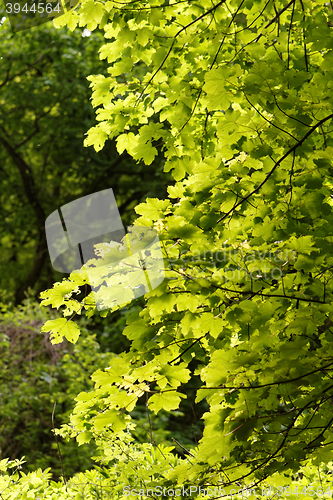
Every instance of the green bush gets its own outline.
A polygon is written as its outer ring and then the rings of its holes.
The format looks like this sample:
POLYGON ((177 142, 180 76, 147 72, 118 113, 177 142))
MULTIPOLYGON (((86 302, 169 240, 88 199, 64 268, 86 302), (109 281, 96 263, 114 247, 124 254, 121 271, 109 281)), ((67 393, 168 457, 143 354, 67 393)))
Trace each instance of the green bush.
POLYGON ((91 456, 96 448, 94 444, 86 444, 78 450, 76 442, 66 442, 54 435, 53 429, 67 422, 74 405, 74 398, 82 391, 89 391, 94 387, 90 377, 96 366, 105 368, 113 354, 101 352, 94 334, 83 328, 84 333, 74 346, 65 340, 61 345, 51 345, 48 334, 40 333, 41 326, 50 317, 49 313, 40 309, 39 304, 27 300, 24 306, 8 311, 4 305, 0 314, 0 458, 16 459, 26 456, 28 460, 24 468, 30 471, 41 468, 51 467, 54 480, 62 474, 57 441, 58 441, 64 469, 69 476, 92 466, 91 456))

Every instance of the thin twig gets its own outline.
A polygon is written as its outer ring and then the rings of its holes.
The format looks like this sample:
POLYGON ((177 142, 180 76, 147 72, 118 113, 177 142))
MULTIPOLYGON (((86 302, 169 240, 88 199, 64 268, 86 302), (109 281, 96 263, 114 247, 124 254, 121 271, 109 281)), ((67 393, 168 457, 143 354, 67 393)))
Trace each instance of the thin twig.
POLYGON ((63 476, 63 480, 67 491, 67 482, 65 476, 63 463, 61 454, 58 440, 57 436, 55 432, 54 421, 54 416, 56 404, 56 401, 55 401, 52 414, 52 426, 54 433, 55 438, 58 450, 60 460, 61 464, 62 472, 63 476))
POLYGON ((187 454, 193 457, 194 459, 194 455, 188 450, 180 444, 177 440, 172 437, 171 439, 187 454))

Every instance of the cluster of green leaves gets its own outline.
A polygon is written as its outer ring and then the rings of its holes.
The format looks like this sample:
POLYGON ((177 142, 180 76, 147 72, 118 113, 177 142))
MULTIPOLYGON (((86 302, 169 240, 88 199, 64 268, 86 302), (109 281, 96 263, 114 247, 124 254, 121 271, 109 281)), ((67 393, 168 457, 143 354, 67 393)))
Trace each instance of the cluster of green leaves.
MULTIPOLYGON (((203 416, 205 430, 193 454, 166 473, 171 484, 207 484, 229 488, 237 482, 255 486, 267 479, 295 474, 308 458, 315 466, 332 459, 332 309, 333 217, 331 196, 333 139, 332 132, 332 6, 320 0, 262 1, 232 0, 192 2, 130 1, 119 3, 88 0, 59 20, 74 29, 77 23, 92 30, 106 17, 105 38, 111 40, 100 48, 100 57, 110 63, 108 78, 102 75, 90 77, 98 124, 89 131, 85 144, 100 150, 108 138, 117 138, 118 152, 127 151, 135 160, 150 164, 159 150, 165 156, 165 172, 171 172, 176 183, 168 188, 169 200, 148 199, 136 207, 137 225, 153 227, 159 232, 166 264, 166 280, 146 295, 143 310, 129 315, 124 333, 131 342, 130 350, 114 358, 107 370, 98 370, 92 375, 96 390, 80 395, 71 419, 79 441, 88 440, 104 429, 119 434, 131 425, 129 414, 142 396, 146 396, 148 410, 154 413, 177 410, 193 380, 200 379, 195 402, 206 399, 210 409, 203 416)), ((43 293, 44 305, 65 306, 65 316, 75 300, 72 295, 87 277, 83 269, 43 293)), ((76 306, 90 316, 96 309, 92 297, 76 306)), ((71 319, 66 320, 63 331, 70 341, 71 319)), ((58 323, 48 323, 48 329, 59 336, 58 323)), ((114 274, 112 284, 117 286, 120 277, 114 274)))
MULTIPOLYGON (((23 500, 35 499, 54 500, 107 500, 143 497, 155 495, 159 497, 163 494, 167 498, 177 497, 184 498, 189 497, 189 489, 180 488, 175 490, 165 478, 165 472, 170 466, 174 468, 178 460, 172 456, 170 448, 161 448, 157 450, 147 444, 130 450, 130 454, 126 450, 126 458, 121 460, 125 446, 128 447, 128 440, 123 439, 123 449, 115 450, 120 467, 96 466, 92 470, 77 474, 66 483, 51 481, 49 469, 42 471, 41 469, 25 474, 21 471, 24 460, 0 460, 0 495, 3 500, 15 500, 19 498, 23 500)), ((231 490, 231 496, 236 500, 253 497, 259 500, 271 498, 276 495, 294 500, 317 496, 321 498, 331 497, 332 491, 332 471, 328 468, 333 466, 331 462, 320 467, 302 466, 297 476, 292 479, 276 474, 260 488, 244 490, 238 487, 231 490)), ((203 487, 199 496, 192 493, 191 498, 211 498, 213 493, 203 487)))
POLYGON ((110 440, 99 440, 103 451, 103 458, 97 456, 94 460, 104 462, 99 466, 95 465, 92 469, 83 473, 78 473, 65 483, 52 481, 50 469, 33 471, 26 474, 21 470, 25 461, 23 459, 10 461, 7 459, 0 461, 0 495, 3 500, 13 500, 19 498, 23 500, 33 499, 58 500, 74 499, 79 500, 104 500, 129 497, 123 491, 124 485, 131 489, 144 488, 148 478, 153 481, 151 485, 158 486, 164 479, 164 472, 168 467, 176 465, 178 460, 171 453, 172 448, 160 446, 158 451, 148 444, 137 445, 129 447, 132 440, 131 436, 127 434, 119 435, 116 443, 110 444, 110 440), (115 456, 120 467, 116 468, 110 464, 115 456), (11 473, 9 469, 15 469, 11 473))

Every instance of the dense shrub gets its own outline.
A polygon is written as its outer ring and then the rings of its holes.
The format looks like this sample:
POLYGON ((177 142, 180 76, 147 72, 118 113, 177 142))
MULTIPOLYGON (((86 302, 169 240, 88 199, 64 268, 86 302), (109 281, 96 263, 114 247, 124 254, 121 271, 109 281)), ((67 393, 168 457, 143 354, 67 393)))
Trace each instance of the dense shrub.
MULTIPOLYGON (((23 455, 27 457, 27 463, 24 467, 28 472, 40 468, 51 467, 54 479, 61 475, 61 466, 56 439, 52 429, 66 423, 74 404, 74 399, 79 392, 92 390, 93 384, 89 376, 96 367, 106 367, 113 354, 101 352, 94 334, 83 328, 84 333, 74 346, 67 341, 59 345, 51 345, 48 334, 40 333, 41 326, 49 317, 49 313, 41 310, 38 304, 27 300, 25 305, 10 311, 3 307, 0 316, 0 458, 20 459, 23 455)), ((63 464, 68 476, 92 466, 90 457, 95 449, 95 444, 85 445, 78 450, 75 442, 64 442, 58 438, 63 464)))

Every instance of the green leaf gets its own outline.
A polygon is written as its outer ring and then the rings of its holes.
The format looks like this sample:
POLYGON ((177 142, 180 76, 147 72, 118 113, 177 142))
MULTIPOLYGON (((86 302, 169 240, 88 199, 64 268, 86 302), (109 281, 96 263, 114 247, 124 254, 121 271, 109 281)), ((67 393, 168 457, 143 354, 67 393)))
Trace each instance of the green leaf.
POLYGON ((134 148, 137 146, 137 139, 135 135, 131 132, 128 133, 122 134, 118 136, 117 141, 117 149, 120 155, 121 154, 122 154, 124 150, 127 150, 130 154, 134 148))
POLYGON ((96 416, 94 420, 94 427, 96 431, 100 431, 112 425, 111 429, 115 432, 118 432, 126 428, 126 422, 123 416, 117 411, 112 409, 113 410, 108 410, 96 416))
POLYGON ((76 324, 71 321, 64 318, 58 318, 58 319, 46 321, 41 330, 43 332, 51 332, 51 343, 56 344, 61 343, 65 337, 68 341, 75 344, 77 341, 80 334, 80 329, 76 324))
POLYGON ((143 159, 146 165, 150 165, 153 161, 156 155, 157 155, 157 151, 156 148, 152 147, 150 143, 145 144, 139 143, 133 152, 133 157, 137 160, 143 159))
POLYGON ((163 392, 159 394, 155 394, 149 398, 148 407, 156 414, 163 409, 169 411, 177 409, 179 406, 181 399, 186 397, 185 395, 173 392, 163 392))
POLYGON ((79 25, 83 26, 87 25, 88 30, 94 30, 101 21, 103 16, 104 10, 102 4, 93 0, 87 0, 82 3, 80 10, 80 16, 79 14, 80 21, 79 25))
POLYGON ((182 384, 187 382, 190 378, 190 371, 186 368, 184 368, 184 364, 176 366, 165 365, 159 373, 167 380, 161 385, 161 381, 158 381, 159 387, 164 388, 166 383, 175 388, 182 384))
POLYGON ((97 152, 101 150, 104 146, 105 142, 107 138, 107 134, 103 131, 97 126, 96 127, 92 127, 88 132, 88 136, 84 141, 84 145, 87 146, 94 146, 95 151, 97 152))
POLYGON ((167 200, 160 200, 156 198, 147 198, 146 203, 142 203, 136 206, 135 210, 138 214, 146 217, 153 220, 156 220, 162 217, 167 211, 171 203, 167 200))
POLYGON ((55 283, 52 289, 41 292, 40 297, 43 299, 40 305, 45 306, 50 305, 58 309, 62 305, 66 305, 68 301, 72 294, 78 291, 78 284, 74 282, 64 281, 63 282, 55 283))
POLYGON ((79 445, 80 446, 83 444, 88 443, 91 441, 92 437, 92 433, 88 431, 87 431, 80 433, 76 438, 79 445))
POLYGON ((73 31, 76 27, 79 21, 79 17, 76 11, 70 11, 58 17, 54 18, 53 23, 56 28, 59 28, 64 26, 67 25, 70 30, 73 31))

